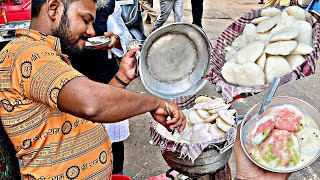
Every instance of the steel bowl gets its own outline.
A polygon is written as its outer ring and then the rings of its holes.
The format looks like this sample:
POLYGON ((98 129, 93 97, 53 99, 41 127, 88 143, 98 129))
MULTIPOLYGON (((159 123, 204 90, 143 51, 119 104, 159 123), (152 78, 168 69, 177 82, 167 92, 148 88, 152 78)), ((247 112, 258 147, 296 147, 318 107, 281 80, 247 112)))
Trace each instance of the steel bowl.
POLYGON ((84 47, 87 49, 100 49, 106 47, 111 43, 111 39, 110 37, 102 36, 95 36, 97 37, 92 37, 87 40, 84 47))
MULTIPOLYGON (((298 171, 305 168, 315 162, 320 155, 320 150, 318 153, 311 161, 303 166, 286 170, 281 170, 273 169, 264 166, 255 161, 250 155, 246 148, 248 144, 248 138, 249 140, 248 134, 250 127, 256 122, 254 121, 250 121, 258 112, 261 106, 262 101, 261 103, 260 101, 259 103, 253 106, 248 112, 245 116, 241 124, 240 131, 240 139, 242 148, 249 159, 258 166, 269 171, 280 173, 288 173, 298 171)), ((301 111, 312 118, 316 123, 319 128, 320 126, 320 113, 312 106, 303 100, 291 97, 284 96, 280 96, 278 97, 274 97, 268 107, 278 106, 281 105, 286 104, 290 104, 300 108, 301 111)))
POLYGON ((201 77, 208 73, 210 64, 210 57, 212 46, 209 39, 201 28, 191 24, 183 23, 174 23, 162 27, 154 31, 145 41, 141 50, 139 69, 141 80, 143 84, 149 92, 159 97, 167 99, 173 99, 182 96, 195 94, 204 87, 207 82, 208 81, 201 77))

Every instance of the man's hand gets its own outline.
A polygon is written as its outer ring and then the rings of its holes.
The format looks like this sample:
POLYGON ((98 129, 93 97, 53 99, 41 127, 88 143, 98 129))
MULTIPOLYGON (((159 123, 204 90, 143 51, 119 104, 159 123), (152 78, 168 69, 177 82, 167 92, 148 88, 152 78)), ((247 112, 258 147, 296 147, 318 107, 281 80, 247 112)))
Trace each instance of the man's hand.
POLYGON ((184 129, 186 125, 186 118, 182 111, 178 108, 176 104, 169 102, 167 102, 169 106, 169 108, 172 114, 171 120, 167 120, 168 114, 168 113, 166 110, 165 105, 166 101, 162 101, 160 105, 155 111, 151 112, 151 114, 156 121, 160 123, 170 131, 171 131, 176 128, 180 128, 177 130, 181 133, 184 129))
POLYGON ((249 180, 249 179, 274 180, 282 180, 287 179, 290 175, 291 174, 277 173, 276 173, 264 170, 261 168, 257 166, 247 157, 242 148, 240 142, 240 131, 238 128, 238 131, 236 139, 234 146, 235 157, 236 159, 237 173, 236 178, 241 179, 245 179, 249 180))
POLYGON ((141 49, 139 48, 134 48, 126 53, 123 57, 120 63, 119 72, 119 73, 123 73, 126 77, 127 78, 131 81, 131 80, 135 79, 135 72, 137 61, 137 59, 135 57, 136 52, 141 49))
MULTIPOLYGON (((135 77, 135 72, 137 61, 135 57, 135 53, 141 48, 136 48, 127 52, 122 58, 118 72, 116 74, 121 80, 127 84, 129 84, 136 76, 135 77)), ((116 80, 114 78, 109 82, 109 86, 110 85, 116 86, 122 88, 126 88, 116 80)))
POLYGON ((107 50, 111 49, 115 47, 115 48, 122 49, 121 47, 120 40, 119 36, 118 35, 113 33, 114 32, 106 32, 105 31, 104 36, 109 37, 111 38, 111 42, 110 43, 107 47, 101 49, 103 50, 107 50))

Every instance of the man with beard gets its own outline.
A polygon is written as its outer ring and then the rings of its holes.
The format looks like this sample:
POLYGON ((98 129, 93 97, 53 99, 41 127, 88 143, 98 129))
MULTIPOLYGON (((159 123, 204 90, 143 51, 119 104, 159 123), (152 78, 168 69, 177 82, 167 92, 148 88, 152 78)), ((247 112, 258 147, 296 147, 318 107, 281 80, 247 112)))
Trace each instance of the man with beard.
MULTIPOLYGON (((115 0, 97 0, 96 5, 96 18, 93 24, 93 26, 97 36, 110 36, 111 42, 108 46, 102 49, 85 49, 83 53, 76 57, 70 56, 72 66, 81 73, 88 77, 90 79, 94 81, 107 84, 112 80, 119 69, 118 61, 115 56, 120 57, 124 55, 126 49, 126 45, 133 39, 124 22, 121 16, 121 5, 115 5, 115 0), (71 60, 76 59, 75 62, 71 60), (112 49, 109 52, 108 49, 112 49)), ((117 123, 105 123, 104 125, 110 139, 113 153, 113 169, 112 174, 123 174, 124 156, 124 140, 128 138, 130 134, 129 129, 129 120, 125 120, 117 123)))
POLYGON ((134 56, 137 49, 128 52, 123 58, 119 70, 116 74, 116 78, 112 79, 108 85, 92 81, 71 67, 67 54, 81 53, 87 38, 96 35, 92 25, 95 18, 95 0, 32 0, 32 8, 30 29, 16 29, 16 39, 8 43, 0 53, 0 99, 1 103, 0 110, 1 121, 4 128, 15 148, 18 159, 22 160, 23 166, 20 171, 25 179, 110 179, 112 168, 112 154, 109 137, 101 123, 111 123, 120 121, 149 111, 154 119, 165 126, 170 131, 177 127, 181 133, 185 126, 185 117, 175 104, 150 95, 135 93, 118 87, 130 81, 134 74, 135 60, 134 56), (173 115, 172 120, 167 121, 168 113, 165 108, 165 103, 168 103, 173 115))

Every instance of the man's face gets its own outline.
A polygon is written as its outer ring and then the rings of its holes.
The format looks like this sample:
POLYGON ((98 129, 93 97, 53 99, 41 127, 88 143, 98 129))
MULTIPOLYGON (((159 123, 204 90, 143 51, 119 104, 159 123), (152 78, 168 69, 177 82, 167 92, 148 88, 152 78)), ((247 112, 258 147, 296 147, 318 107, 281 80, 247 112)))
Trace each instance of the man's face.
POLYGON ((85 44, 86 39, 90 37, 95 35, 92 24, 94 20, 95 14, 95 4, 93 0, 79 0, 64 6, 65 8, 63 13, 58 27, 53 30, 53 36, 60 38, 61 44, 62 52, 68 55, 79 54, 83 52, 83 48, 85 44))

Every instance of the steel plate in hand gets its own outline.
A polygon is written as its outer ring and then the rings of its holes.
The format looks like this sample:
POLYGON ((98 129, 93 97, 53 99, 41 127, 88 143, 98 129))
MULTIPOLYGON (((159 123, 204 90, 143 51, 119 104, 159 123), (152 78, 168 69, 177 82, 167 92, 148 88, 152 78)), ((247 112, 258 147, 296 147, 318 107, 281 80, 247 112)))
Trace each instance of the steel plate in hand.
POLYGON ((172 99, 180 96, 196 94, 208 81, 201 77, 209 72, 209 61, 212 47, 209 39, 205 34, 202 29, 194 25, 185 23, 174 23, 160 28, 153 32, 146 40, 141 51, 141 53, 139 69, 142 82, 149 92, 157 96, 168 99, 172 99))
MULTIPOLYGON (((240 139, 242 148, 250 160, 256 164, 258 166, 269 171, 280 173, 289 173, 297 171, 305 168, 310 165, 317 160, 320 156, 320 151, 315 155, 310 157, 308 161, 304 163, 300 166, 290 166, 286 169, 282 168, 273 168, 270 166, 266 166, 262 163, 257 161, 252 157, 247 149, 247 147, 249 144, 249 131, 251 127, 254 123, 256 121, 250 121, 258 112, 260 108, 261 104, 261 102, 259 102, 259 103, 252 107, 245 116, 244 119, 241 124, 240 131, 240 139)), ((316 127, 320 128, 320 113, 312 106, 306 102, 302 100, 296 98, 285 96, 277 96, 279 97, 274 97, 270 103, 269 108, 272 107, 286 104, 293 105, 299 108, 305 115, 305 116, 309 116, 314 122, 316 127)))

